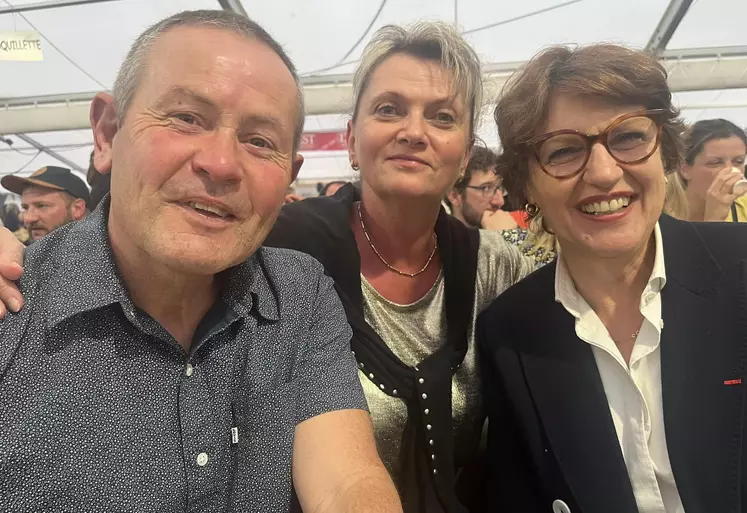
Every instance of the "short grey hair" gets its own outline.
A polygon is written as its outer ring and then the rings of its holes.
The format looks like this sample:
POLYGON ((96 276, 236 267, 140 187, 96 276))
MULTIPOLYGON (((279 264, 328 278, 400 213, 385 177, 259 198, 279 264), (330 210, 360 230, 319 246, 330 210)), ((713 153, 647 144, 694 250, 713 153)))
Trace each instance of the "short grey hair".
POLYGON ((119 123, 122 123, 134 97, 147 64, 147 58, 155 42, 168 31, 181 27, 203 27, 231 31, 248 39, 257 40, 265 44, 279 56, 290 72, 297 86, 298 92, 298 116, 296 122, 294 137, 294 152, 298 150, 303 130, 305 118, 305 111, 303 89, 295 65, 279 43, 261 26, 249 18, 230 12, 219 10, 197 10, 182 12, 171 16, 155 24, 147 29, 135 40, 119 70, 113 88, 114 105, 119 123))
POLYGON ((478 123, 482 104, 483 88, 482 71, 479 57, 471 46, 461 35, 455 26, 442 22, 418 22, 406 27, 387 25, 377 31, 365 48, 359 65, 354 73, 353 90, 354 103, 353 120, 357 117, 360 101, 373 73, 382 62, 394 54, 401 53, 428 60, 437 61, 446 70, 453 74, 453 94, 462 95, 470 111, 471 133, 473 137, 478 123))

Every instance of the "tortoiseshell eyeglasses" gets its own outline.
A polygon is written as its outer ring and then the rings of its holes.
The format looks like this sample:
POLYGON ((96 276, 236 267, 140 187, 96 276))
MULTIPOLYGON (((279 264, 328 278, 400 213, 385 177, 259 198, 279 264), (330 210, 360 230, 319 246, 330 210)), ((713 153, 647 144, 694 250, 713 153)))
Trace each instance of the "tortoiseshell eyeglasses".
POLYGON ((612 158, 620 164, 633 165, 644 162, 654 154, 660 142, 663 124, 662 115, 667 112, 663 108, 629 113, 616 119, 603 131, 595 135, 589 135, 570 129, 554 131, 534 138, 525 144, 537 160, 542 170, 547 174, 557 179, 566 179, 577 175, 583 171, 590 160, 592 146, 598 142, 604 146, 612 158))

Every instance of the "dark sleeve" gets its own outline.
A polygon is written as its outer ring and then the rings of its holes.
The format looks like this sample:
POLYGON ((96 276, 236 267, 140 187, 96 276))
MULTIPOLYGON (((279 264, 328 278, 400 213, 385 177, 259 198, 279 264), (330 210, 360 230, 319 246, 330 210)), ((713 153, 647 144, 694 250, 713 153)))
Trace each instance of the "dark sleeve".
POLYGON ((293 242, 296 237, 301 217, 297 222, 293 218, 293 211, 288 208, 291 204, 282 207, 278 217, 270 232, 263 243, 264 246, 278 248, 295 249, 300 250, 293 242))
POLYGON ((496 328, 502 326, 503 322, 489 317, 495 308, 491 308, 478 319, 476 335, 480 352, 485 402, 488 415, 487 472, 486 487, 484 491, 484 500, 487 505, 486 511, 493 511, 507 513, 529 513, 545 511, 542 507, 541 495, 537 487, 538 478, 532 468, 531 458, 514 405, 510 401, 496 363, 496 348, 491 344, 506 334, 497 332, 496 328))
POLYGON ((303 354, 297 365, 295 372, 298 382, 298 390, 297 423, 328 412, 347 409, 358 409, 367 410, 367 406, 359 378, 355 359, 351 352, 350 343, 352 331, 347 321, 341 302, 334 289, 332 279, 324 275, 321 265, 314 261, 306 275, 313 277, 313 286, 310 291, 314 296, 310 312, 310 319, 306 333, 307 338, 303 354))
POLYGON ((329 237, 329 229, 330 206, 322 200, 330 198, 311 198, 284 205, 281 209, 279 215, 270 232, 263 243, 264 246, 297 250, 312 256, 321 262, 325 261, 323 250, 329 237))

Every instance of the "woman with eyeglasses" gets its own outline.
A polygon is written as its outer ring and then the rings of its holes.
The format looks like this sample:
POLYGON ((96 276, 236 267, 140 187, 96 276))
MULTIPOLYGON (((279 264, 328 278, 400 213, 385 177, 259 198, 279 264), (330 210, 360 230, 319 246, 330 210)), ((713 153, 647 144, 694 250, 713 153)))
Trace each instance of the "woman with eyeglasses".
POLYGON ((747 134, 739 127, 723 118, 697 121, 688 131, 685 138, 685 162, 668 184, 671 195, 679 195, 684 199, 679 207, 679 217, 693 221, 738 222, 747 223, 747 181, 745 177, 745 158, 747 154, 747 134))
POLYGON ((667 176, 680 169, 683 125, 672 103, 665 70, 653 56, 614 45, 596 45, 578 48, 552 47, 539 54, 510 79, 494 112, 504 152, 500 158, 507 190, 526 201, 526 210, 557 238, 560 247, 557 262, 542 268, 505 292, 482 315, 478 323, 478 340, 485 367, 485 393, 489 416, 488 459, 491 465, 488 511, 578 513, 662 513, 747 511, 745 459, 745 366, 747 355, 747 227, 740 224, 688 223, 663 215, 667 176))

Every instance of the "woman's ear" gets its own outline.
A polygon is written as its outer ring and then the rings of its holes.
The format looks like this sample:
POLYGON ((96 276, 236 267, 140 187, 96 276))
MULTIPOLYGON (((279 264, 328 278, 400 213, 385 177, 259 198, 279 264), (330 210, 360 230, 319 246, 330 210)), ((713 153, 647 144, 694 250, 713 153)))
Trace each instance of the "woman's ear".
POLYGON ((356 139, 354 133, 354 126, 352 120, 347 122, 346 133, 346 139, 349 158, 350 163, 351 167, 356 171, 359 166, 355 147, 356 139))
POLYGON ((524 187, 524 194, 526 199, 526 203, 537 204, 537 196, 536 189, 533 184, 531 174, 530 175, 524 187))
POLYGON ((460 166, 460 173, 463 178, 467 167, 472 154, 472 150, 474 146, 475 142, 475 138, 473 136, 469 141, 467 149, 460 166))
POLYGON ((691 166, 687 164, 683 164, 677 172, 682 178, 685 182, 686 183, 690 181, 692 172, 692 166, 691 166))
POLYGON ((459 192, 456 188, 452 188, 449 192, 447 196, 447 197, 449 201, 453 206, 457 206, 461 207, 461 199, 462 201, 460 190, 459 192))

